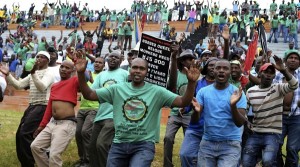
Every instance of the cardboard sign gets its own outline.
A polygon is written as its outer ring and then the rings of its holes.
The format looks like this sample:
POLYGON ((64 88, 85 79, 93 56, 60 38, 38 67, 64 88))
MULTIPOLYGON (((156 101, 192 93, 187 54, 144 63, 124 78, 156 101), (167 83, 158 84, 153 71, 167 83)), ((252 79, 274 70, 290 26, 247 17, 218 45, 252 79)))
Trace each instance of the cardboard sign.
POLYGON ((145 76, 145 81, 151 83, 158 85, 158 86, 167 87, 167 81, 169 70, 169 66, 171 53, 170 49, 171 43, 171 41, 168 41, 157 38, 143 33, 141 39, 140 44, 139 53, 138 57, 145 59, 148 63, 148 72, 146 78, 145 76))

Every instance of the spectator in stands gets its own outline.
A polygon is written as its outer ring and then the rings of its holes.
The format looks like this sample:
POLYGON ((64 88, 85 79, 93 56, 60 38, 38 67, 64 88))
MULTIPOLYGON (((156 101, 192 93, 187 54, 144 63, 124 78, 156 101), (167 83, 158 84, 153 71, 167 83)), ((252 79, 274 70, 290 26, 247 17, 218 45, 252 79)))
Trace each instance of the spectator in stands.
POLYGON ((40 26, 40 28, 47 28, 48 29, 51 22, 50 21, 49 17, 46 17, 44 21, 43 20, 40 26))
POLYGON ((193 7, 191 11, 189 11, 189 16, 187 20, 188 20, 185 32, 188 32, 189 28, 189 25, 192 24, 192 31, 191 32, 193 35, 194 31, 194 25, 196 18, 196 12, 194 8, 193 7))

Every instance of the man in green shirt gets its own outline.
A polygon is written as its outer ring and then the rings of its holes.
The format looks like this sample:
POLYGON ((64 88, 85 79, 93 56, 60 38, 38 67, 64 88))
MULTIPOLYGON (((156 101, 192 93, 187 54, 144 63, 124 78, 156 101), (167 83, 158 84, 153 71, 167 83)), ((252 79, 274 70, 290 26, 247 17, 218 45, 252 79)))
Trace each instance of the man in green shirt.
POLYGON ((130 73, 132 80, 130 83, 126 82, 120 84, 116 84, 109 87, 93 90, 89 88, 85 81, 84 74, 87 61, 84 59, 78 59, 76 65, 80 86, 82 92, 84 97, 90 100, 97 100, 100 102, 107 102, 113 105, 113 115, 115 130, 115 136, 109 153, 107 162, 109 167, 130 166, 137 166, 150 167, 154 158, 155 148, 155 143, 157 128, 160 123, 160 119, 161 115, 160 111, 163 106, 176 107, 183 108, 190 104, 195 90, 196 82, 200 74, 199 68, 193 61, 190 67, 185 69, 188 81, 186 92, 181 96, 175 94, 162 87, 148 83, 144 81, 148 71, 148 64, 146 60, 140 58, 136 58, 132 62, 130 73))
POLYGON ((50 20, 49 17, 46 17, 44 21, 42 21, 41 25, 40 23, 40 28, 47 28, 47 30, 50 24, 50 20))
POLYGON ((276 14, 277 8, 278 7, 276 3, 275 4, 275 0, 272 1, 274 2, 270 4, 270 10, 269 8, 270 12, 270 19, 273 19, 274 15, 276 14))
POLYGON ((271 43, 272 38, 273 34, 275 39, 274 42, 274 43, 278 43, 277 36, 278 29, 279 23, 278 17, 279 16, 275 15, 274 16, 271 20, 270 24, 271 28, 271 32, 270 36, 268 40, 269 43, 271 43))
POLYGON ((294 41, 294 45, 296 50, 298 50, 299 49, 298 44, 298 39, 297 35, 298 36, 297 32, 298 28, 298 24, 296 20, 295 21, 295 16, 291 16, 291 20, 289 24, 288 26, 287 24, 287 27, 289 31, 289 42, 292 43, 290 42, 294 41))
POLYGON ((125 39, 124 48, 122 49, 126 50, 127 46, 127 42, 128 44, 128 51, 132 50, 131 49, 132 37, 133 28, 130 21, 127 21, 127 22, 124 28, 125 32, 125 39))
MULTIPOLYGON (((97 111, 99 107, 99 103, 96 101, 91 101, 87 100, 82 96, 81 95, 80 108, 78 112, 77 116, 76 135, 75 133, 77 147, 78 149, 78 154, 80 159, 78 164, 74 166, 76 167, 89 166, 89 155, 90 139, 92 135, 92 132, 93 122, 95 118, 97 111)), ((91 73, 91 78, 89 82, 88 80, 88 85, 91 86, 94 80, 99 73, 101 73, 105 65, 105 59, 101 57, 97 57, 95 60, 94 65, 94 69, 95 71, 91 73)))
POLYGON ((125 38, 125 27, 126 23, 124 22, 119 26, 118 31, 118 40, 117 38, 118 45, 121 49, 122 50, 123 45, 125 38))
POLYGON ((230 47, 232 42, 233 38, 235 43, 236 42, 238 38, 238 28, 237 21, 234 17, 233 21, 232 25, 231 23, 229 27, 230 35, 230 47))

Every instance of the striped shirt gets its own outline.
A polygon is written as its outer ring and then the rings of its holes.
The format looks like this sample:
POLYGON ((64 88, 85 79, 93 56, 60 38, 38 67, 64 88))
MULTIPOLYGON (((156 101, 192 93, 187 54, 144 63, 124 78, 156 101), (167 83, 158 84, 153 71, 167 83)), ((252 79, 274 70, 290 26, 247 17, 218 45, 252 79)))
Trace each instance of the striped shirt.
MULTIPOLYGON (((292 101, 291 110, 289 114, 290 116, 293 115, 295 116, 300 115, 300 109, 297 104, 297 103, 300 99, 300 88, 298 87, 294 92, 293 100, 292 101)), ((284 76, 282 75, 284 74, 278 73, 275 78, 273 82, 276 83, 283 83, 284 76)), ((300 79, 300 69, 298 69, 294 72, 293 76, 299 81, 300 79)))
POLYGON ((274 84, 267 88, 262 89, 257 86, 251 87, 247 92, 246 96, 248 101, 248 105, 252 106, 254 116, 253 123, 253 131, 260 133, 275 133, 282 134, 282 111, 284 95, 297 89, 298 87, 298 82, 294 76, 288 83, 274 84))
POLYGON ((29 95, 29 104, 32 105, 47 105, 49 99, 50 93, 50 89, 53 82, 54 84, 54 77, 52 73, 51 69, 47 68, 48 69, 41 70, 37 70, 34 75, 29 74, 28 76, 22 79, 18 80, 15 79, 12 75, 8 75, 7 80, 17 89, 22 89, 28 87, 26 86, 30 86, 29 95))

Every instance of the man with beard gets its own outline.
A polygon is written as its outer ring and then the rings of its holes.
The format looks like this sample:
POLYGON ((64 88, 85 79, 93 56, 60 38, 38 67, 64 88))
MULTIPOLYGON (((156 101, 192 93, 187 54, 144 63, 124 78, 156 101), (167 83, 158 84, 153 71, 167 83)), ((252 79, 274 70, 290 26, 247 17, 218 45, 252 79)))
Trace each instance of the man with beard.
MULTIPOLYGON (((171 58, 172 58, 171 62, 170 73, 168 83, 168 90, 172 91, 172 92, 182 96, 186 91, 188 80, 185 73, 186 71, 183 69, 190 67, 191 63, 197 58, 190 49, 184 50, 177 59, 179 45, 172 45, 171 48, 173 50, 171 58)), ((175 166, 172 164, 173 148, 174 141, 176 134, 181 127, 183 128, 183 132, 185 135, 185 131, 188 126, 189 122, 190 122, 191 112, 188 111, 187 113, 184 112, 184 108, 172 108, 170 115, 168 119, 164 141, 164 167, 170 167, 175 166)))
MULTIPOLYGON (((202 137, 204 129, 204 119, 198 115, 198 112, 193 112, 191 116, 191 120, 185 134, 180 151, 180 158, 182 166, 182 167, 186 167, 197 166, 199 147, 202 137)), ((218 62, 218 58, 212 57, 206 61, 205 65, 200 73, 205 76, 200 80, 197 83, 196 87, 195 94, 201 89, 209 85, 214 83, 214 67, 217 60, 218 62)))
POLYGON ((109 167, 130 166, 139 166, 150 167, 154 158, 157 127, 159 126, 161 114, 160 111, 163 106, 177 107, 181 108, 189 105, 193 97, 196 82, 200 74, 198 67, 194 62, 189 68, 185 68, 188 80, 189 80, 185 94, 183 96, 179 96, 169 91, 164 88, 144 81, 148 70, 148 64, 146 60, 139 58, 133 59, 130 73, 132 80, 130 83, 126 82, 119 84, 112 85, 111 87, 92 90, 88 87, 84 80, 84 73, 86 66, 86 61, 84 58, 77 61, 76 67, 80 83, 80 88, 85 98, 92 100, 97 100, 101 102, 108 102, 113 105, 113 117, 114 119, 116 132, 112 146, 110 150, 107 163, 109 167))
MULTIPOLYGON (((106 167, 108 153, 112 143, 113 138, 115 134, 114 124, 113 117, 113 106, 109 103, 105 102, 100 104, 96 117, 95 116, 90 143, 89 153, 90 159, 90 165, 100 167, 106 167)), ((125 70, 119 68, 120 62, 121 63, 120 59, 121 55, 119 51, 114 51, 108 55, 108 65, 109 69, 100 73, 94 80, 94 82, 91 87, 92 89, 107 88, 115 84, 119 84, 125 82, 127 82, 129 73, 125 70)), ((93 99, 86 98, 83 93, 84 98, 88 100, 92 100, 93 99)))
POLYGON ((248 139, 246 143, 245 147, 243 151, 243 156, 242 163, 244 167, 252 167, 256 166, 257 159, 261 156, 263 166, 276 166, 276 158, 279 147, 279 143, 282 132, 282 106, 285 95, 296 90, 298 87, 298 82, 295 77, 288 72, 283 63, 281 59, 274 55, 273 57, 277 65, 274 65, 267 63, 262 66, 259 71, 261 79, 260 85, 250 88, 247 92, 247 96, 248 102, 252 107, 254 115, 253 124, 252 123, 253 128, 252 129, 253 133, 248 139), (288 83, 272 84, 274 78, 275 78, 276 68, 283 75, 285 79, 288 83))
POLYGON ((48 69, 48 64, 50 60, 50 56, 48 52, 41 51, 37 53, 36 60, 35 64, 30 72, 30 75, 20 80, 16 80, 10 73, 8 68, 4 66, 0 66, 0 70, 6 77, 7 81, 11 83, 14 88, 21 89, 30 86, 29 93, 29 107, 25 111, 23 116, 21 119, 20 124, 16 133, 16 150, 18 158, 22 166, 30 167, 34 167, 34 159, 31 152, 30 146, 33 140, 34 140, 33 135, 34 132, 38 127, 42 119, 47 106, 50 90, 50 85, 54 82, 54 78, 52 74, 52 71, 48 69))
MULTIPOLYGON (((279 151, 277 157, 277 162, 279 166, 282 165, 283 167, 283 161, 282 157, 281 148, 284 142, 285 137, 288 136, 286 149, 287 153, 285 162, 286 166, 296 167, 298 166, 299 158, 298 154, 300 147, 299 143, 300 137, 299 135, 300 131, 300 118, 299 101, 300 89, 298 88, 293 92, 291 92, 285 95, 283 101, 283 126, 281 138, 279 151)), ((300 70, 299 72, 300 60, 299 62, 300 56, 298 50, 289 50, 284 57, 285 64, 288 71, 290 73, 299 81, 300 79, 300 70)), ((273 81, 276 83, 283 83, 287 82, 287 80, 282 73, 278 73, 273 81)))
POLYGON ((192 100, 194 111, 198 113, 198 117, 202 114, 205 121, 203 137, 202 138, 198 155, 198 166, 202 167, 209 166, 218 166, 235 167, 239 164, 241 149, 241 135, 242 131, 240 127, 245 123, 245 110, 247 105, 246 98, 241 88, 237 88, 228 82, 231 71, 230 62, 224 59, 216 61, 214 69, 215 83, 201 89, 197 94, 196 99, 192 100))
POLYGON ((42 120, 39 126, 34 133, 33 136, 36 139, 32 142, 31 147, 32 153, 36 162, 37 166, 41 167, 52 166, 62 166, 63 162, 62 163, 61 155, 66 149, 68 145, 71 141, 75 135, 76 121, 75 113, 74 108, 77 103, 77 93, 79 89, 78 80, 77 76, 71 77, 74 70, 74 63, 66 59, 60 66, 59 71, 61 79, 59 82, 53 84, 51 88, 50 96, 47 107, 42 120), (50 153, 48 158, 47 149, 50 149, 50 153), (54 119, 50 120, 52 116, 54 119))

